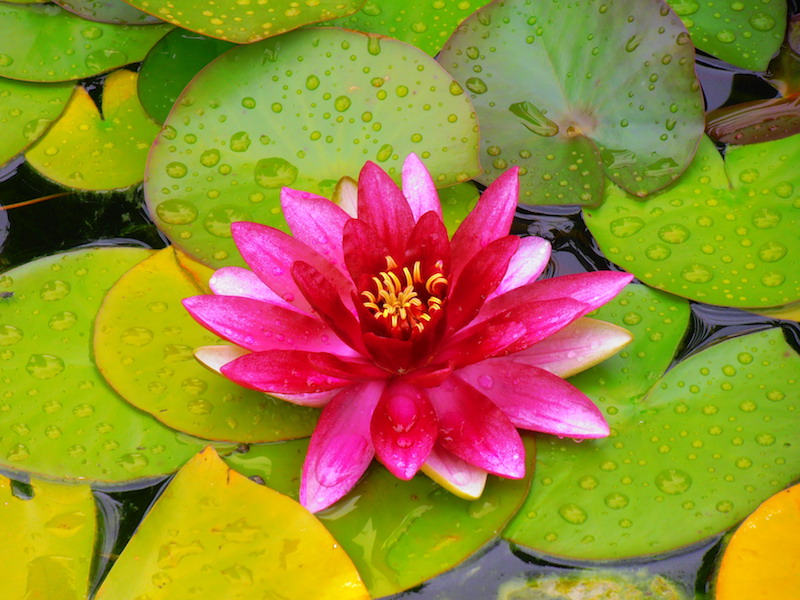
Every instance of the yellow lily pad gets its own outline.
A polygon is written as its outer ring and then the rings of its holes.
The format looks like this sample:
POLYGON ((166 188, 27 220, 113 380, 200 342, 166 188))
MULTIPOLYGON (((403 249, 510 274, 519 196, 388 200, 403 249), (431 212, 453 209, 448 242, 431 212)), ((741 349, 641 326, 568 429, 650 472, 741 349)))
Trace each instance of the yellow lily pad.
POLYGON ((3 543, 0 547, 0 560, 4 573, 0 587, 0 595, 4 598, 26 600, 83 600, 87 595, 96 525, 94 500, 89 486, 56 484, 32 480, 33 498, 24 499, 14 494, 10 480, 0 476, 0 521, 4 524, 2 529, 3 543))
POLYGON ((95 600, 168 600, 194 598, 221 600, 245 598, 279 598, 283 600, 367 600, 369 595, 350 559, 332 536, 313 515, 292 499, 266 487, 257 484, 227 467, 210 446, 189 461, 178 473, 147 515, 122 553, 98 592, 95 600))
POLYGON ((102 115, 84 87, 77 87, 63 115, 41 139, 25 154, 29 164, 47 178, 70 188, 96 191, 126 188, 142 181, 148 150, 159 130, 158 124, 149 117, 139 102, 137 94, 137 74, 127 70, 118 70, 107 77, 103 92, 102 115))
POLYGON ((94 353, 98 368, 112 387, 129 402, 174 429, 207 439, 242 442, 269 442, 308 436, 312 433, 319 410, 297 406, 256 391, 243 388, 204 367, 194 359, 193 351, 196 347, 222 343, 220 339, 195 322, 181 304, 182 298, 209 293, 207 283, 213 271, 169 246, 139 263, 119 279, 107 295, 95 323, 94 353))
POLYGON ((767 500, 746 519, 732 537, 724 553, 716 583, 716 600, 792 600, 800 597, 800 483, 776 494, 767 500))

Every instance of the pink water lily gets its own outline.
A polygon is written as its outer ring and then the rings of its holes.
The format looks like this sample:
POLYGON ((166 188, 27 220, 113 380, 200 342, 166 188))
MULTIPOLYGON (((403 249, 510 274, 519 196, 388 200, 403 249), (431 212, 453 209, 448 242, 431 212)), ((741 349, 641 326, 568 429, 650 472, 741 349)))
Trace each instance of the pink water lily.
POLYGON ((508 236, 518 197, 518 169, 508 170, 485 191, 475 208, 449 240, 434 183, 420 160, 411 154, 402 167, 402 191, 378 165, 366 163, 358 179, 357 216, 353 217, 328 199, 284 187, 281 203, 293 237, 273 228, 249 222, 233 223, 234 240, 250 269, 228 266, 217 271, 209 282, 214 294, 189 298, 183 303, 197 321, 234 345, 198 348, 197 359, 236 383, 305 406, 324 407, 307 452, 300 491, 301 502, 312 512, 324 509, 344 496, 357 482, 375 456, 397 478, 410 479, 420 470, 462 497, 479 497, 488 473, 518 479, 525 474, 525 452, 518 428, 577 438, 608 436, 609 428, 597 407, 580 391, 562 379, 609 357, 630 340, 627 330, 583 316, 613 298, 632 277, 624 272, 593 272, 537 281, 550 257, 550 245, 541 238, 508 236))

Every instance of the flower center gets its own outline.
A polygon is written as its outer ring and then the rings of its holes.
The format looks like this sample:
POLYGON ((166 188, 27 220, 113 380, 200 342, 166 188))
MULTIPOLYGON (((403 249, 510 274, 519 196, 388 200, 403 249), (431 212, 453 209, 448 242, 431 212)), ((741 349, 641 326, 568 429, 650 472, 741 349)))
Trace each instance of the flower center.
POLYGON ((369 289, 362 291, 363 304, 383 326, 390 337, 407 340, 415 333, 421 333, 432 319, 434 314, 441 311, 449 282, 442 272, 443 264, 441 260, 437 261, 431 273, 423 275, 421 261, 415 261, 411 268, 407 266, 400 268, 391 256, 386 256, 387 268, 371 278, 369 289))

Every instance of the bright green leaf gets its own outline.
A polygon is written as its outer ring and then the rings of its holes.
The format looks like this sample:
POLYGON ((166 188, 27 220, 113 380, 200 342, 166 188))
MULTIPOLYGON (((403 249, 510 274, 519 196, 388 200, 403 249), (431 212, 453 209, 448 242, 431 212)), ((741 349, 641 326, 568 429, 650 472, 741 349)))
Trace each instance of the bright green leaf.
POLYGON ((703 102, 694 71, 694 52, 682 24, 665 6, 655 2, 608 2, 589 4, 577 2, 533 2, 529 0, 507 0, 492 3, 464 21, 437 58, 467 91, 475 106, 481 129, 481 158, 485 172, 477 179, 486 185, 514 164, 521 167, 521 202, 527 204, 570 204, 597 205, 601 200, 605 176, 640 197, 669 185, 687 168, 703 130, 703 102))
POLYGON ((142 60, 151 47, 173 27, 164 25, 134 26, 89 22, 55 5, 15 5, 2 3, 0 7, 0 20, 13 35, 0 36, 0 76, 18 80, 49 82, 74 80, 106 72, 124 65, 142 60))
POLYGON ((140 104, 136 92, 137 73, 126 70, 119 70, 106 77, 103 93, 102 116, 85 88, 78 86, 63 115, 26 155, 29 164, 43 175, 67 187, 94 191, 124 188, 140 182, 143 177, 148 150, 159 130, 158 125, 151 120, 140 104))
POLYGON ((212 448, 207 448, 182 468, 153 506, 118 559, 96 595, 96 600, 167 600, 191 598, 230 600, 245 598, 278 598, 285 600, 368 600, 369 596, 351 561, 329 533, 309 512, 296 502, 227 468, 212 448))
POLYGON ((287 186, 329 196, 341 176, 355 177, 366 160, 376 161, 398 180, 402 162, 407 154, 415 151, 429 167, 438 186, 452 185, 470 179, 477 171, 477 124, 468 99, 438 64, 420 50, 392 40, 333 28, 302 30, 226 52, 197 75, 180 98, 150 154, 145 181, 147 203, 156 223, 180 249, 213 267, 241 262, 230 234, 230 222, 246 219, 286 229, 279 205, 280 188, 287 186))
POLYGON ((90 341, 94 318, 106 292, 120 276, 151 253, 145 249, 104 247, 84 249, 43 258, 12 269, 0 275, 0 290, 14 292, 13 298, 0 305, 0 466, 5 470, 64 480, 86 480, 102 487, 162 476, 172 472, 199 449, 196 441, 167 428, 151 417, 132 407, 107 386, 92 360, 90 341))
POLYGON ((783 40, 787 14, 787 6, 785 0, 735 0, 723 2, 705 2, 701 0, 666 0, 687 27, 695 46, 701 50, 736 66, 756 71, 766 70, 769 61, 778 50, 783 40))
POLYGON ((72 92, 73 85, 69 83, 43 84, 23 82, 0 78, 0 126, 3 132, 0 142, 0 166, 22 152, 42 135, 56 118, 63 112, 72 92))
POLYGON ((94 351, 98 367, 112 387, 136 407, 151 414, 169 427, 205 439, 241 442, 265 442, 309 436, 313 430, 319 411, 294 405, 237 385, 201 365, 193 356, 194 347, 225 343, 196 323, 180 303, 183 298, 210 292, 205 286, 212 270, 176 253, 171 246, 139 263, 119 279, 106 296, 95 323, 94 351))
POLYGON ((477 10, 488 3, 486 0, 407 0, 400 2, 393 0, 368 0, 360 10, 351 15, 322 23, 326 26, 338 26, 359 31, 380 34, 412 44, 432 56, 436 55, 459 24, 477 10))
POLYGON ((649 285, 692 299, 718 305, 752 308, 776 307, 800 301, 800 271, 796 267, 800 258, 800 238, 797 233, 800 222, 800 172, 796 166, 800 156, 800 134, 780 140, 745 146, 729 146, 724 162, 711 141, 705 138, 691 167, 676 185, 644 203, 626 195, 622 190, 611 186, 605 203, 601 208, 584 211, 585 221, 606 256, 649 285))
POLYGON ((296 29, 302 26, 350 14, 357 10, 365 0, 306 0, 302 2, 288 2, 280 0, 126 0, 133 6, 157 15, 162 19, 187 30, 207 36, 238 43, 250 43, 296 29))

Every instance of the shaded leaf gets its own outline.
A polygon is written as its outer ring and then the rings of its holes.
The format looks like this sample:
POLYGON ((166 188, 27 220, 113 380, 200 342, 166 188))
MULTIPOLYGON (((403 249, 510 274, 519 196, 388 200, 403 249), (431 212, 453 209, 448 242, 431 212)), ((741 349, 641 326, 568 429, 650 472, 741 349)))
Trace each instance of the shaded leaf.
POLYGON ((521 202, 527 204, 571 204, 596 205, 601 202, 605 175, 628 191, 643 196, 662 188, 678 178, 691 160, 703 129, 703 103, 693 68, 693 49, 681 23, 662 2, 599 3, 589 6, 579 3, 509 0, 492 3, 464 21, 437 58, 467 91, 477 111, 481 129, 481 155, 485 172, 477 180, 487 185, 511 165, 521 166, 521 202))
POLYGON ((58 0, 56 4, 73 13, 88 20, 99 22, 118 24, 153 24, 164 23, 161 19, 141 11, 120 0, 58 0))

